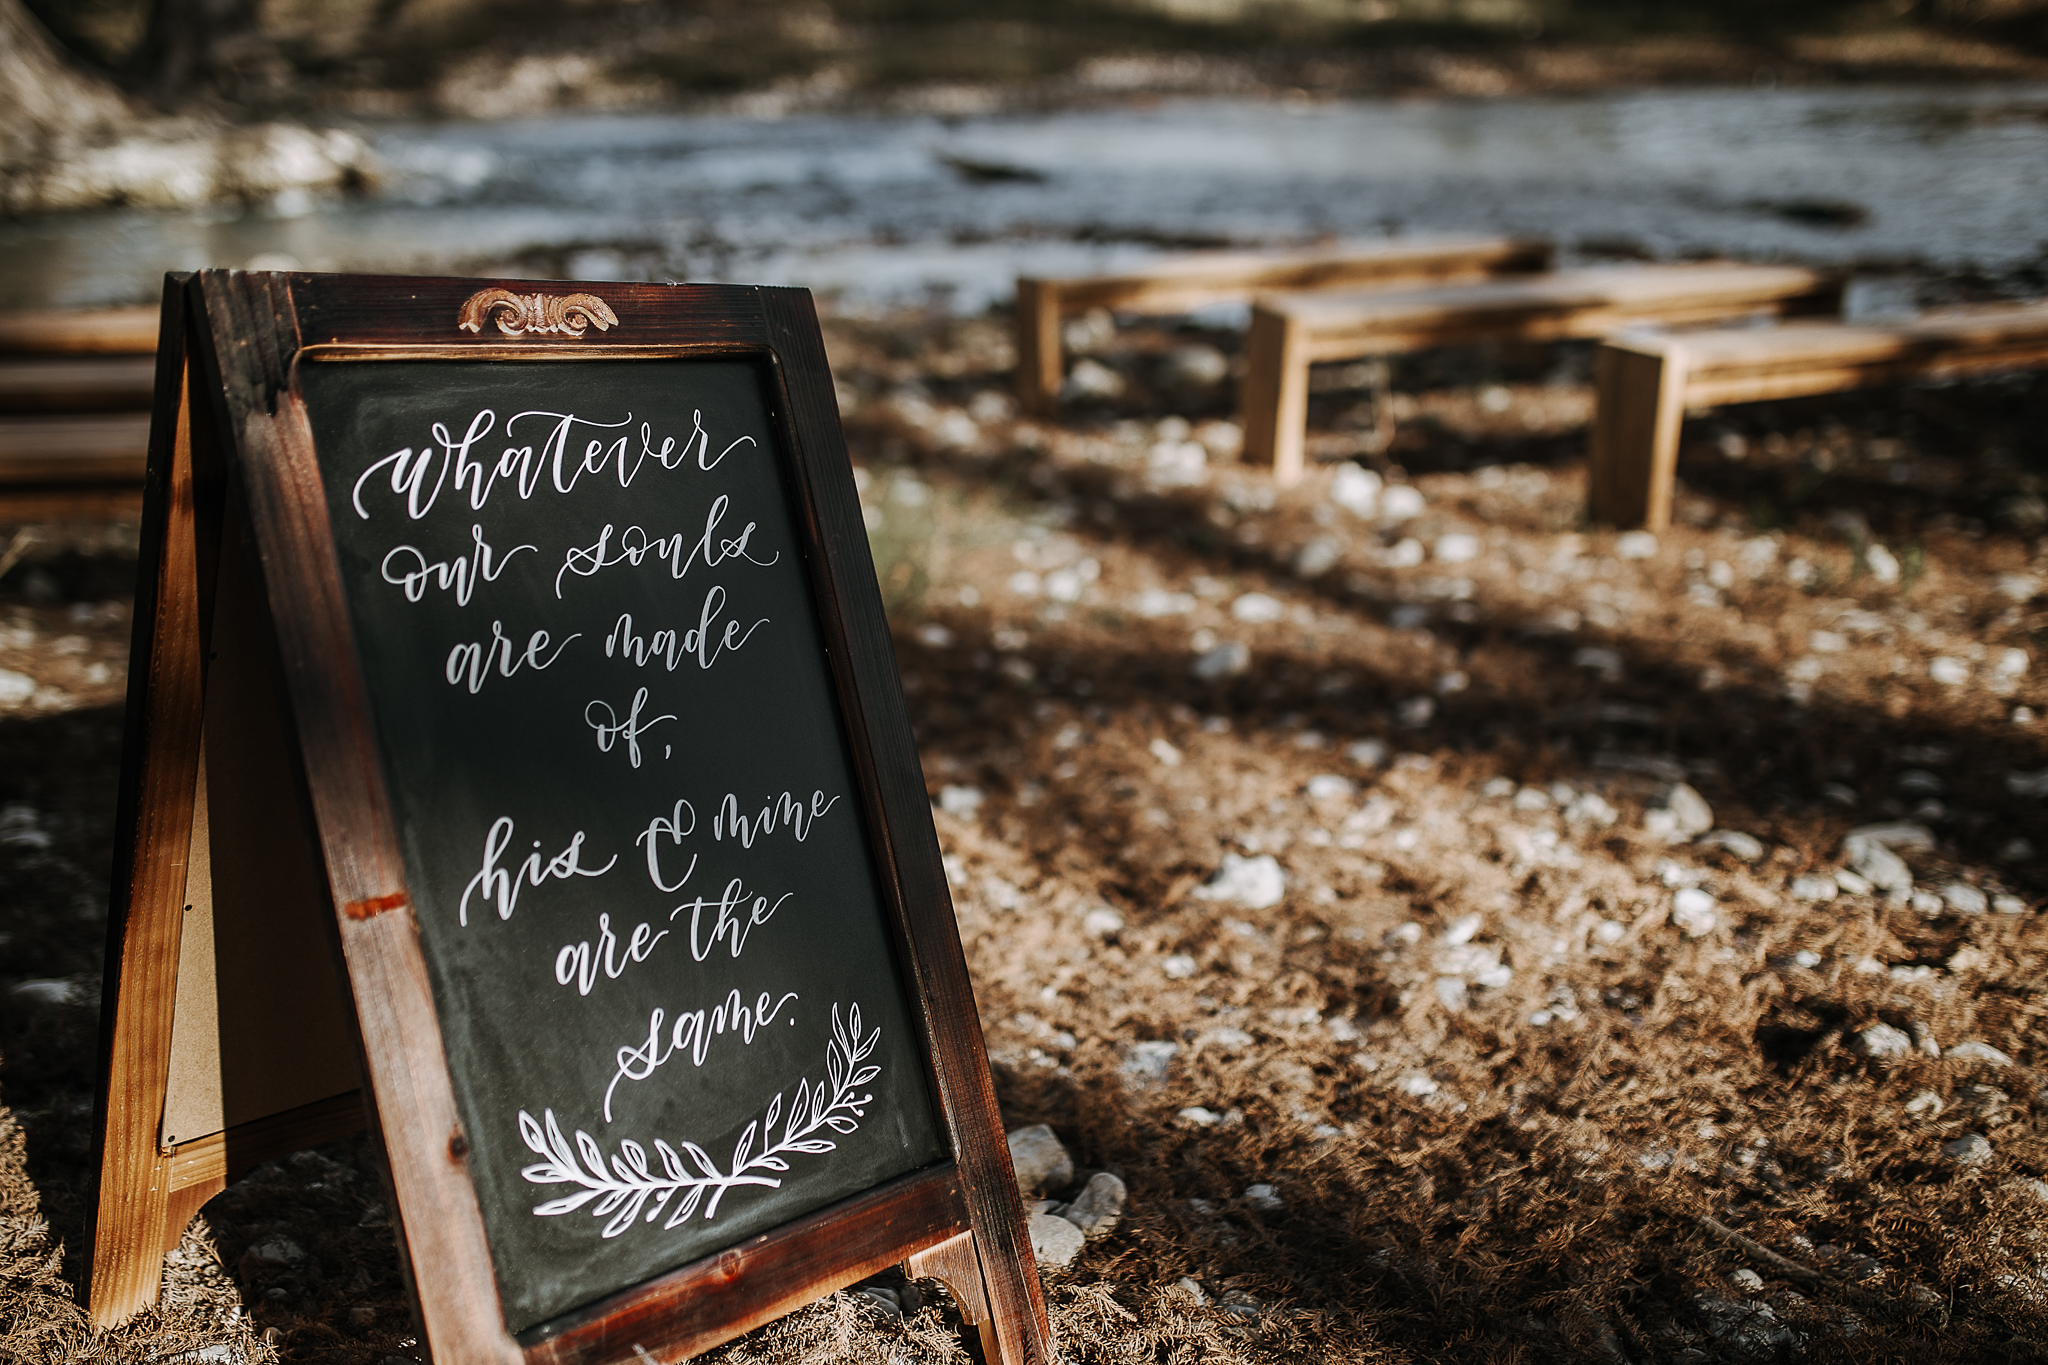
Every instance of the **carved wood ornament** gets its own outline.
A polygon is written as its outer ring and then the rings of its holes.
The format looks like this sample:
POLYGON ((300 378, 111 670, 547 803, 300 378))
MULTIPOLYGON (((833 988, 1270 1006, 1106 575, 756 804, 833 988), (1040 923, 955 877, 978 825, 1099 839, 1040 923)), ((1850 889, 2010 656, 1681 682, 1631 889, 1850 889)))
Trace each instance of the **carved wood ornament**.
POLYGON ((466 300, 459 311, 458 328, 479 334, 486 320, 494 321, 501 332, 507 336, 534 335, 562 335, 579 338, 593 324, 601 333, 618 324, 618 317, 603 300, 588 292, 556 297, 539 293, 516 294, 499 286, 477 292, 466 300))

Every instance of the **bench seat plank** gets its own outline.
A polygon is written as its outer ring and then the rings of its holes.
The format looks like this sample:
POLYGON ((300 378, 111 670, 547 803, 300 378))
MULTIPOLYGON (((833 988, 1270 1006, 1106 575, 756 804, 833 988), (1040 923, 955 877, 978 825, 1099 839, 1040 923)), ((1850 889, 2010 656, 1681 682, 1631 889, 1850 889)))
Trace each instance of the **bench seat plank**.
POLYGON ((1314 363, 1480 340, 1550 341, 1602 337, 1645 323, 1688 325, 1750 315, 1828 311, 1839 306, 1841 280, 1835 273, 1799 267, 1718 263, 1589 268, 1424 289, 1355 293, 1262 295, 1255 303, 1248 341, 1242 416, 1247 461, 1270 464, 1282 484, 1299 478, 1303 467, 1309 366, 1314 363))
POLYGON ((1276 252, 1212 252, 1169 258, 1129 272, 1069 277, 1019 277, 1016 300, 1017 379, 1020 396, 1029 411, 1046 412, 1055 407, 1065 371, 1060 325, 1062 317, 1096 308, 1155 315, 1185 312, 1214 303, 1247 301, 1262 290, 1310 290, 1482 279, 1495 275, 1545 269, 1552 255, 1548 244, 1500 236, 1429 236, 1383 243, 1276 252))
POLYGON ((96 354, 153 355, 158 340, 159 314, 156 308, 130 308, 63 312, 23 312, 0 314, 0 354, 78 355, 96 354))
POLYGON ((111 411, 147 411, 152 405, 155 367, 154 357, 145 355, 47 359, 0 359, 0 413, 111 411))
POLYGON ((147 412, 102 416, 0 417, 0 485, 130 482, 139 486, 144 476, 150 416, 147 412))
POLYGON ((1616 338, 1601 347, 1595 366, 1598 406, 1589 439, 1589 514, 1604 521, 1660 529, 1669 524, 1679 435, 1686 410, 1722 404, 1806 396, 1914 380, 1951 378, 1985 371, 2048 365, 2048 301, 1944 309, 1894 324, 1795 323, 1768 329, 1726 329, 1669 336, 1616 338))

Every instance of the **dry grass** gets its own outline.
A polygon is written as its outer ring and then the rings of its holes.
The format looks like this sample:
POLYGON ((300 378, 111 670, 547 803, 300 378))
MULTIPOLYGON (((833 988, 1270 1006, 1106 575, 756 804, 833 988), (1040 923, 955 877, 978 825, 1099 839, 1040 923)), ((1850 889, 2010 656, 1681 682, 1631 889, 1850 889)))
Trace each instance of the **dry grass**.
MULTIPOLYGON (((938 818, 1002 1100, 1013 1122, 1050 1122, 1086 1169, 1114 1169, 1132 1189, 1125 1224, 1047 1285, 1061 1346, 1073 1362, 2031 1360, 2048 1351, 2048 1208, 2027 1181, 2048 1176, 2044 901, 2041 805, 2007 780, 2048 766, 2048 743, 2013 708, 2045 708, 2039 663, 2001 682, 2003 651, 2038 653, 2048 614, 2015 575, 2048 576, 2038 485, 2048 385, 2035 378, 1740 410, 1689 427, 1683 523, 1640 560, 1577 519, 1584 390, 1571 357, 1427 356, 1394 373, 1392 444, 1365 459, 1424 492, 1421 516, 1385 524, 1331 506, 1327 471, 1282 497, 1227 465, 1182 486, 1156 476, 1152 448, 1226 412, 1227 388, 1169 394, 1158 358, 1200 334, 1129 333, 1096 357, 1128 378, 1125 398, 1057 425, 1018 423, 1000 397, 1008 354, 997 323, 900 320, 831 327, 884 588, 934 797, 959 788, 938 818), (2023 911, 1972 915, 1860 895, 1794 900, 1792 877, 1838 869, 1847 830, 1886 817, 1926 822, 1936 846, 1907 855, 1923 888, 1967 883, 2023 911), (1673 774, 1765 847, 1760 860, 1652 836, 1644 813, 1673 774), (1278 860, 1288 894, 1260 911, 1197 896, 1226 853, 1278 860), (1857 1057, 1847 1040, 1879 1021, 1946 1046, 1977 1039, 2013 1061, 1857 1057), (1717 927, 1689 939, 1670 915, 1687 882, 1715 898, 1717 927), (1189 663, 1219 639, 1248 647, 1244 673, 1202 682, 1189 663), (1940 1145, 1969 1132, 1990 1140, 1990 1160, 1960 1167, 1940 1145), (1156 1076, 1130 1065, 1144 1042, 1175 1046, 1156 1076), (1963 660, 1968 683, 1930 679, 1935 658, 1963 660), (1249 621, 1232 607, 1254 591, 1278 605, 1249 621), (1896 584, 1871 571, 1879 543, 1901 563, 1896 584), (1613 823, 1565 814, 1594 795, 1613 823), (1467 981, 1463 1009, 1438 994, 1447 976, 1467 981)), ((371 1362, 417 1356, 367 1140, 271 1163, 216 1200, 179 1249, 162 1310, 112 1337, 88 1334, 76 1309, 95 1001, 5 1004, 0 1359, 125 1361, 225 1343, 237 1358, 371 1362)), ((31 805, 47 846, 0 842, 0 912, 11 976, 93 980, 118 721, 79 670, 120 635, 117 611, 74 622, 64 601, 100 600, 121 556, 83 546, 39 558, 60 599, 40 606, 2 582, 0 663, 63 688, 0 723, 0 802, 31 805)), ((726 1348, 725 1362, 959 1361, 963 1348, 941 1308, 885 1325, 861 1299, 840 1294, 726 1348)), ((1372 398, 1323 384, 1316 444, 1334 455, 1382 449, 1372 398)))

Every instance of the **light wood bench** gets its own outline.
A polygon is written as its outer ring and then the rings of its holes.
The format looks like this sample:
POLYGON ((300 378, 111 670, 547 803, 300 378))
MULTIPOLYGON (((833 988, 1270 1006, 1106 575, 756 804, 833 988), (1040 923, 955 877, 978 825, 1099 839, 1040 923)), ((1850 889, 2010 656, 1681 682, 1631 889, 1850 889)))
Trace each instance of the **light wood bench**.
POLYGON ((1833 273, 1795 267, 1706 263, 1591 268, 1429 289, 1322 295, 1276 294, 1256 300, 1247 342, 1247 369, 1243 395, 1244 460, 1271 466, 1280 483, 1293 483, 1303 471, 1309 368, 1312 364, 1480 340, 1553 340, 1599 338, 1642 323, 1695 324, 1751 315, 1834 311, 1839 308, 1842 280, 1833 273))
POLYGON ((159 311, 146 308, 59 313, 0 314, 0 522, 121 519, 139 516, 153 389, 159 311))
POLYGON ((1662 529, 1670 522, 1680 428, 1687 409, 1828 393, 1911 380, 2048 364, 2048 301, 1947 309, 1892 325, 1809 322, 1764 329, 1709 330, 1664 337, 1620 338, 1604 344, 1596 356, 1597 409, 1589 440, 1589 514, 1612 524, 1662 529))
POLYGON ((1061 324, 1065 317, 1097 308, 1151 315, 1179 313, 1215 303, 1248 301, 1259 291, 1404 286, 1544 270, 1553 255, 1547 244, 1493 236, 1461 237, 1423 237, 1375 245, 1290 252, 1197 254, 1166 260, 1130 273, 1061 278, 1020 277, 1016 287, 1017 390, 1026 410, 1043 413, 1055 410, 1065 374, 1061 324))

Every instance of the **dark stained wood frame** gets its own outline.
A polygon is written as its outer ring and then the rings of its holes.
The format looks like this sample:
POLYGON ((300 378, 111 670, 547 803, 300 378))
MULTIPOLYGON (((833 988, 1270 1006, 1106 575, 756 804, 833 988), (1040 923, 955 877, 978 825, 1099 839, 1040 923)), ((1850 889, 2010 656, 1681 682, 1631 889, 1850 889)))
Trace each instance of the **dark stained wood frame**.
POLYGON ((850 472, 819 327, 807 290, 747 287, 576 284, 211 271, 167 283, 157 405, 151 452, 120 836, 103 1037, 99 1211, 91 1292, 95 1320, 116 1322, 153 1300, 162 1254, 199 1203, 170 1195, 175 1156, 155 1148, 160 1107, 134 1103, 134 1094, 163 1094, 151 1049, 167 1043, 176 964, 175 920, 196 775, 203 604, 219 535, 223 472, 247 518, 299 748, 297 757, 332 896, 337 944, 354 1003, 368 1088, 361 1100, 384 1136, 406 1263, 428 1342, 440 1359, 554 1365, 684 1358, 894 1263, 947 1281, 993 1365, 1050 1365, 1052 1344, 926 794, 850 472), (298 372, 301 363, 468 359, 598 361, 736 357, 760 364, 771 421, 777 427, 883 893, 952 1157, 512 1337, 501 1309, 360 674, 298 372), (616 327, 516 334, 457 330, 464 301, 494 285, 528 299, 593 292, 617 315, 616 327))

